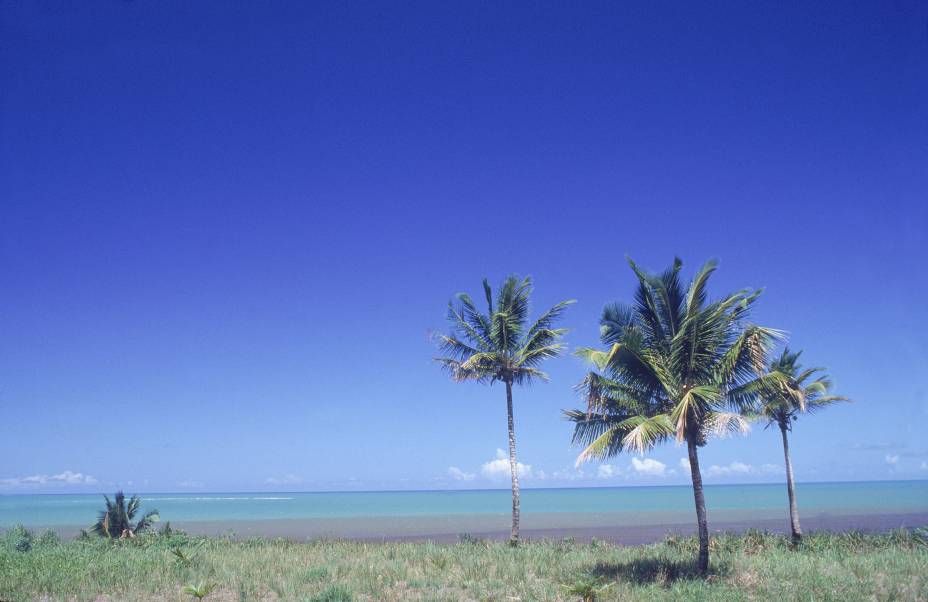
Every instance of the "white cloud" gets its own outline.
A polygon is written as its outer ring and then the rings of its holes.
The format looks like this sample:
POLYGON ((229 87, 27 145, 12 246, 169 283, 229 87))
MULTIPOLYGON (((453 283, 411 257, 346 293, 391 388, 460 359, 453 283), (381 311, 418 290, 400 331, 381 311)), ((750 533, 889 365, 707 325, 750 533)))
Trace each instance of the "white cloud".
POLYGON ((448 476, 457 481, 473 481, 476 475, 473 473, 469 473, 465 472, 459 468, 454 466, 450 466, 447 470, 448 476))
POLYGON ((928 470, 928 462, 924 461, 921 464, 921 469, 924 470, 928 470))
POLYGON ((275 485, 292 485, 302 483, 303 481, 302 477, 294 474, 286 474, 280 477, 269 477, 264 481, 268 484, 275 485))
POLYGON ((67 484, 72 485, 91 485, 97 483, 97 479, 92 476, 77 472, 67 470, 61 473, 53 475, 40 474, 25 477, 21 477, 0 479, 0 484, 12 486, 38 486, 67 484))
POLYGON ((666 465, 659 461, 649 458, 639 459, 636 457, 632 457, 631 466, 636 473, 651 476, 664 476, 666 473, 666 465))
POLYGON ((685 471, 686 473, 690 473, 691 467, 690 469, 690 464, 688 458, 682 457, 679 461, 679 465, 681 469, 685 471))
POLYGON ((603 464, 598 467, 597 472, 597 478, 603 479, 607 479, 617 475, 618 471, 610 464, 603 464))
POLYGON ((751 465, 735 460, 726 465, 711 465, 707 471, 707 475, 712 476, 719 476, 742 475, 749 474, 755 471, 751 465))
MULTIPOLYGON (((497 449, 496 455, 496 459, 484 463, 481 467, 481 472, 486 478, 497 480, 510 477, 511 472, 509 460, 507 454, 501 449, 497 449)), ((517 461, 517 475, 521 478, 532 477, 532 466, 517 461)))
POLYGON ((898 463, 899 459, 899 455, 887 454, 885 458, 886 463, 892 466, 896 465, 898 463))

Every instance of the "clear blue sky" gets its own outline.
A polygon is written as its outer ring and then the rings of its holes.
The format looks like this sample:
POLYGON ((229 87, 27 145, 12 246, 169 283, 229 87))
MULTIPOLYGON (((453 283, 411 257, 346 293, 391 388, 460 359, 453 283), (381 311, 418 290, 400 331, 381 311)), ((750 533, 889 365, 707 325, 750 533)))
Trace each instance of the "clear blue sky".
MULTIPOLYGON (((453 294, 516 271, 536 279, 536 311, 566 297, 579 299, 565 319, 570 347, 595 345, 603 303, 631 298, 633 282, 625 254, 656 270, 681 255, 688 273, 711 256, 722 261, 712 291, 765 286, 755 320, 788 331, 809 362, 829 366, 839 391, 858 402, 799 422, 792 445, 799 480, 926 478, 928 401, 928 227, 928 6, 919 2, 732 3, 705 8, 681 3, 402 3, 89 2, 85 3, 2 2, 0 14, 0 491, 366 489, 508 486, 494 474, 496 450, 506 446, 504 391, 451 383, 434 363, 430 332, 444 328, 445 304, 453 294)), ((532 468, 524 486, 686 483, 678 464, 685 451, 670 445, 633 462, 631 455, 578 473, 560 409, 578 404, 573 388, 586 367, 569 355, 548 364, 552 382, 515 392, 519 459, 532 468)), ((748 438, 711 442, 702 454, 708 482, 778 481, 781 452, 778 435, 757 428, 748 438)))

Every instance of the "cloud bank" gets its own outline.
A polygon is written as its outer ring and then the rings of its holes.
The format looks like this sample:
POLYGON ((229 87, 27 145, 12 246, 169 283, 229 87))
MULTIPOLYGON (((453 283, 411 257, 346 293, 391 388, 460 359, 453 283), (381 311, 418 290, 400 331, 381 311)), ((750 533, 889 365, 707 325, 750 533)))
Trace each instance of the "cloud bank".
POLYGON ((98 482, 95 477, 83 473, 66 470, 60 473, 52 475, 40 474, 30 476, 9 478, 0 479, 0 484, 8 486, 39 486, 70 485, 92 485, 98 482))

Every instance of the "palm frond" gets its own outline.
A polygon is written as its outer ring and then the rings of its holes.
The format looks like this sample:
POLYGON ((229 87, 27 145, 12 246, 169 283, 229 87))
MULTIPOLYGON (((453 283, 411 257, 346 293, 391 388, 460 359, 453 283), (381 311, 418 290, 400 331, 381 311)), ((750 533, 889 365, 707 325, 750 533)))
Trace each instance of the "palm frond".
POLYGON ((707 430, 713 435, 717 437, 725 437, 733 433, 744 435, 751 431, 750 419, 746 416, 739 413, 731 412, 712 412, 707 421, 707 430))
MULTIPOLYGON (((816 412, 832 404, 851 400, 842 396, 829 394, 833 383, 820 367, 804 369, 798 361, 802 351, 793 353, 786 346, 780 356, 771 361, 767 374, 757 379, 771 381, 765 386, 756 387, 752 393, 759 413, 765 416, 768 420, 789 428, 797 414, 805 412, 816 412), (805 385, 806 380, 818 374, 814 381, 805 385)), ((741 388, 746 389, 754 385, 750 383, 741 388)))
POLYGON ((558 303, 542 314, 532 325, 528 330, 526 334, 526 341, 530 340, 540 331, 551 331, 555 322, 560 319, 570 305, 576 303, 576 300, 567 300, 558 303))
POLYGON ((715 385, 697 385, 686 390, 671 412, 670 417, 675 426, 676 442, 683 442, 687 434, 687 429, 699 430, 699 426, 711 415, 711 410, 715 403, 721 398, 721 393, 715 385))
POLYGON ((448 317, 455 331, 465 336, 476 346, 484 350, 492 348, 492 326, 488 317, 480 313, 471 298, 465 293, 459 293, 457 297, 459 302, 459 309, 455 309, 453 304, 449 302, 448 317))
POLYGON ((585 378, 574 388, 581 393, 587 404, 587 413, 608 411, 641 412, 643 408, 643 404, 647 403, 647 397, 635 388, 624 383, 616 381, 596 372, 589 372, 585 378))
POLYGON ((159 520, 160 516, 157 510, 153 510, 148 512, 137 522, 132 530, 136 533, 142 533, 151 527, 153 523, 159 520))
POLYGON ((663 414, 652 416, 634 416, 620 423, 620 427, 627 431, 622 441, 624 446, 641 454, 674 434, 674 427, 670 416, 663 414))
POLYGON ((824 395, 807 401, 807 411, 811 413, 817 412, 831 405, 844 402, 849 403, 853 403, 853 400, 843 396, 835 395, 824 395))
POLYGON ((515 367, 512 373, 512 380, 513 384, 524 385, 531 384, 537 381, 548 381, 549 379, 548 374, 533 367, 525 366, 515 367))
POLYGON ((698 310, 704 306, 707 298, 706 289, 708 281, 711 275, 718 268, 718 262, 715 260, 709 260, 698 270, 687 291, 684 316, 689 317, 694 316, 698 310))
POLYGON ((627 330, 635 325, 636 315, 632 307, 618 303, 613 303, 605 306, 602 312, 600 323, 600 333, 601 341, 605 344, 612 344, 623 338, 627 330))
POLYGON ((530 367, 536 366, 544 360, 556 357, 562 352, 563 345, 559 343, 555 343, 544 346, 522 351, 517 354, 514 363, 515 366, 521 367, 525 366, 530 367))
POLYGON ((622 446, 622 434, 620 429, 616 424, 608 428, 591 442, 587 446, 578 456, 574 466, 579 466, 585 462, 594 459, 601 459, 615 454, 622 446))

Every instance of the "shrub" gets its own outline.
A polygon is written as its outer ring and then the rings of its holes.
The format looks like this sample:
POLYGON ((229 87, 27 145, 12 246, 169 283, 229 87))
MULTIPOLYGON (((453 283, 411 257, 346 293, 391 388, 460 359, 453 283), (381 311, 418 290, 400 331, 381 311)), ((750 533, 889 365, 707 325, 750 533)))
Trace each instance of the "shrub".
POLYGON ((331 585, 320 592, 311 599, 312 602, 352 602, 354 599, 352 592, 346 587, 342 585, 331 585))
POLYGON ((40 546, 47 547, 55 546, 60 544, 60 538, 57 532, 47 528, 37 539, 35 543, 40 546))

